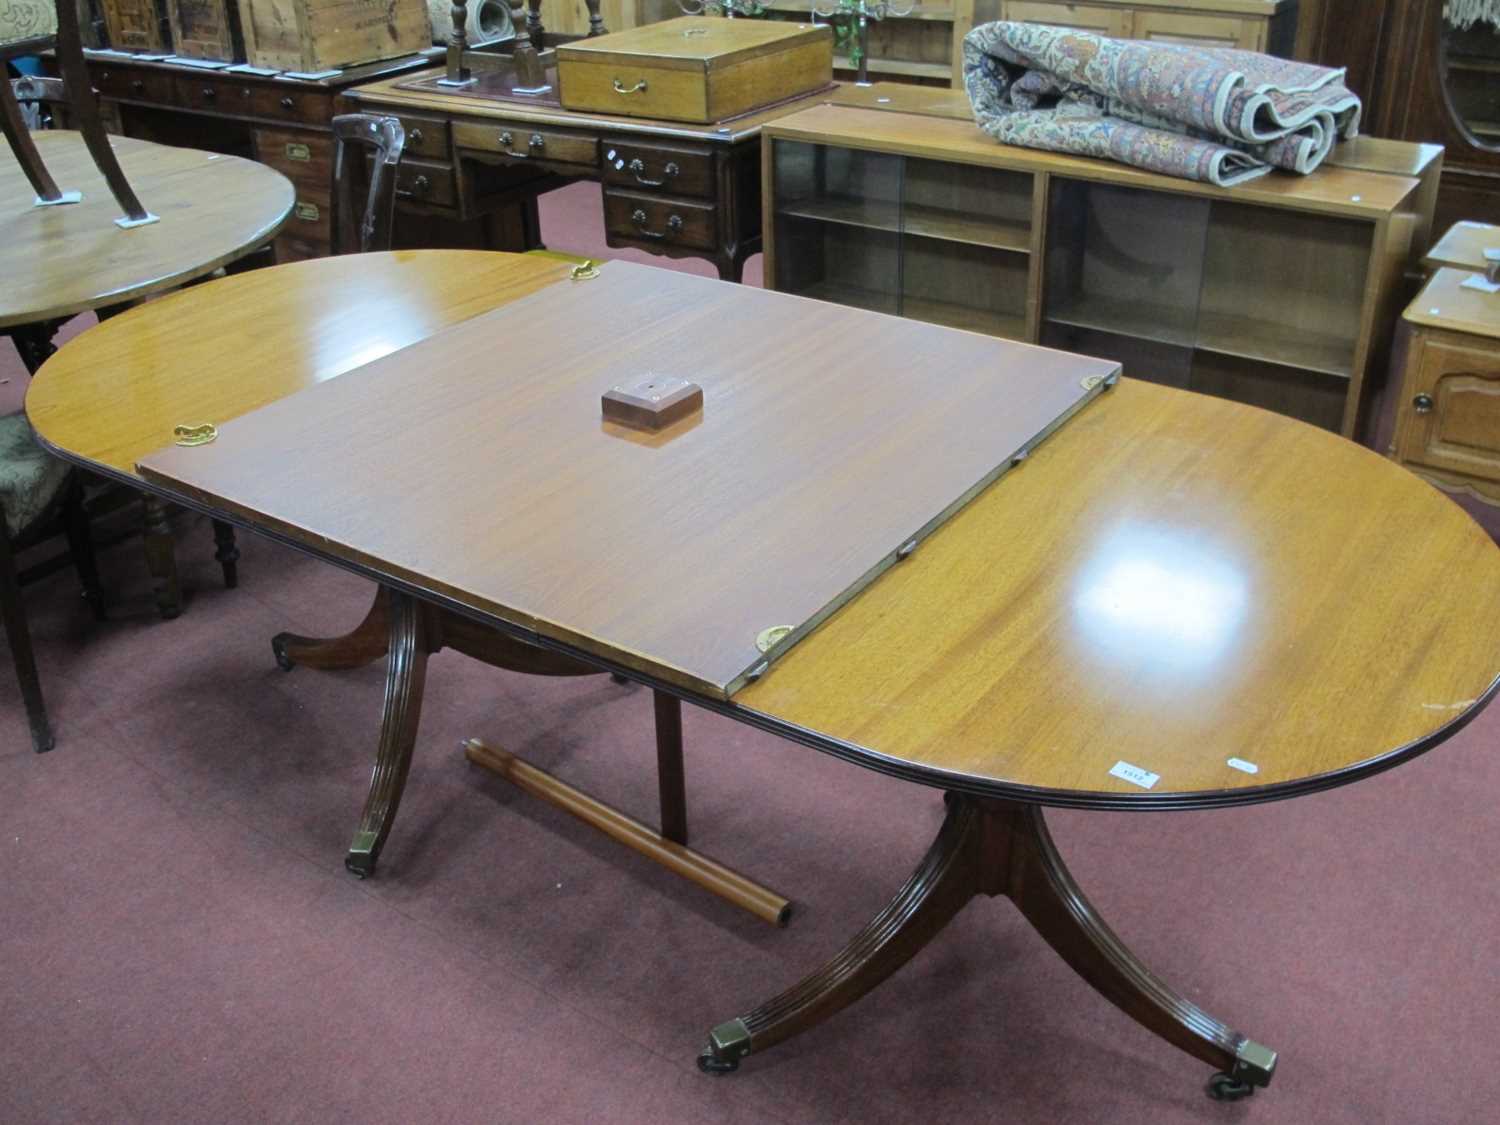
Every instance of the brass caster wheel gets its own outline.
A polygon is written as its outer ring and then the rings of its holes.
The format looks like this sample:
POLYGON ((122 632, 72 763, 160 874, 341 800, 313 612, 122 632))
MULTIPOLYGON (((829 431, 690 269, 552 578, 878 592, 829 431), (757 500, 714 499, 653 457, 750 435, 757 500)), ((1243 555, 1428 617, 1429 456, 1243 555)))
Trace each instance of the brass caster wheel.
POLYGON ((738 1060, 722 1058, 709 1049, 701 1053, 697 1059, 698 1068, 704 1073, 716 1076, 720 1076, 735 1072, 739 1066, 738 1060))
POLYGON ((1226 1073, 1220 1072, 1213 1075, 1207 1084, 1207 1094, 1216 1101, 1236 1101, 1251 1096, 1254 1092, 1254 1087, 1248 1083, 1236 1079, 1226 1073))

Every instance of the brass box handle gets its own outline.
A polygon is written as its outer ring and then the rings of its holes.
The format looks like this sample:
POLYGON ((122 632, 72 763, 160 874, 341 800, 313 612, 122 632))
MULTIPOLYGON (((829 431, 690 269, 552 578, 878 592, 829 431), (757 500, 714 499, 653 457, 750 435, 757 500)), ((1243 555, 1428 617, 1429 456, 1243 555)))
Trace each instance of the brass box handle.
POLYGON ((638 231, 640 237, 652 239, 665 239, 671 234, 678 234, 682 231, 684 223, 680 215, 672 214, 668 218, 666 231, 654 232, 646 229, 648 217, 644 209, 638 208, 633 211, 631 218, 638 231))
POLYGON ((639 158, 633 158, 627 166, 632 173, 637 183, 643 186, 658 187, 664 185, 667 180, 678 175, 680 170, 676 162, 668 161, 664 166, 662 179, 652 179, 644 178, 642 174, 645 170, 645 163, 639 158))

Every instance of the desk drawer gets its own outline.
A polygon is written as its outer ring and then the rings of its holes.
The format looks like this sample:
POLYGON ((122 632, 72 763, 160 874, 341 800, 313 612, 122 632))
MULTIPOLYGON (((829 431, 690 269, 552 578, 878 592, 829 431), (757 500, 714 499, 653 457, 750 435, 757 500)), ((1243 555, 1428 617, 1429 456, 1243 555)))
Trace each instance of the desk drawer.
POLYGON ((604 208, 607 233, 613 238, 678 245, 713 250, 716 244, 716 207, 700 201, 661 196, 635 191, 625 191, 606 187, 604 191, 604 208))
POLYGON ((176 94, 172 75, 144 69, 93 66, 90 71, 91 81, 101 97, 141 101, 161 105, 176 105, 176 94))
MULTIPOLYGON (((447 160, 451 152, 448 133, 448 124, 445 120, 419 117, 406 114, 395 115, 401 122, 406 136, 405 155, 438 160, 447 160)), ((377 113, 382 111, 370 110, 377 113)))
POLYGON ((604 150, 603 182, 631 188, 643 188, 711 198, 714 194, 714 163, 711 151, 650 144, 606 137, 601 144, 604 150))
POLYGON ((396 188, 397 197, 403 201, 438 206, 451 207, 456 204, 455 180, 452 168, 448 164, 417 160, 403 160, 398 169, 396 188))
POLYGON ((332 165, 332 135, 308 130, 297 130, 266 128, 256 128, 251 131, 254 139, 256 159, 282 173, 300 189, 305 186, 313 190, 327 191, 331 183, 332 165))
POLYGON ((332 118, 332 97, 326 90, 302 88, 291 84, 272 82, 254 87, 251 99, 251 114, 262 118, 309 124, 327 124, 332 118))
POLYGON ((520 159, 531 159, 556 164, 573 164, 593 168, 598 166, 598 136, 547 129, 536 129, 523 122, 497 121, 492 123, 458 122, 453 123, 453 141, 456 148, 505 155, 520 159))
POLYGON ((174 78, 177 104, 193 110, 242 116, 253 114, 252 103, 253 88, 249 83, 226 80, 211 73, 199 75, 179 75, 174 78))

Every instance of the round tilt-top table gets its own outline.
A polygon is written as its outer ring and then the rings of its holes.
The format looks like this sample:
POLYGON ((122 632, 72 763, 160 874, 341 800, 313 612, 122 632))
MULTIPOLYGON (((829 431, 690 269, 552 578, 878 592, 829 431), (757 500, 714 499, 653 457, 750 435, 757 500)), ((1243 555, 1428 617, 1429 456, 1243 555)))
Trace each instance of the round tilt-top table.
MULTIPOLYGON (((295 199, 291 183, 274 169, 247 159, 121 137, 110 138, 129 183, 159 221, 126 230, 116 225, 120 210, 76 131, 39 131, 32 136, 45 163, 62 189, 81 191, 80 203, 57 206, 35 206, 35 194, 7 146, 0 153, 0 330, 54 321, 81 312, 113 307, 176 287, 210 273, 267 243, 288 219, 295 199)), ((26 357, 30 366, 46 355, 26 357)))
MULTIPOLYGON (((1207 1014, 1149 972, 1107 927, 1069 874, 1043 822, 1046 806, 1143 811, 1223 807, 1287 798, 1359 780, 1434 748, 1472 719, 1500 688, 1500 549, 1457 505, 1402 468, 1337 436, 1255 407, 1121 379, 772 665, 769 672, 727 699, 707 697, 644 674, 627 653, 603 656, 547 634, 527 638, 542 652, 618 674, 867 768, 946 791, 949 815, 928 854, 888 907, 825 966, 772 1000, 714 1028, 700 1066, 716 1073, 825 1019, 878 985, 935 937, 972 897, 1005 895, 1078 974, 1144 1027, 1218 1069, 1210 1090, 1236 1098, 1271 1080, 1276 1054, 1207 1014)), ((561 264, 511 255, 426 251, 311 261, 213 282, 131 311, 68 344, 33 381, 27 407, 41 438, 63 457, 137 483, 136 460, 168 444, 182 421, 225 422, 331 377, 360 378, 360 366, 568 276, 561 264)), ((514 626, 449 590, 394 574, 378 556, 281 524, 262 531, 382 583, 391 605, 388 634, 370 623, 325 645, 326 666, 350 666, 390 652, 385 720, 371 792, 406 774, 424 665, 418 604, 459 612, 502 633, 514 626)), ((207 510, 255 527, 254 513, 207 510)))
MULTIPOLYGON (((68 316, 96 310, 102 319, 134 301, 169 290, 208 275, 265 245, 288 220, 296 197, 291 183, 277 171, 251 160, 122 137, 109 138, 128 181, 157 221, 124 229, 116 224, 120 208, 77 132, 47 129, 31 135, 45 164, 62 191, 79 191, 79 203, 38 207, 31 186, 8 146, 0 147, 0 336, 10 334, 27 369, 34 372, 51 353, 54 331, 68 316)), ((168 618, 179 613, 180 600, 171 535, 160 500, 148 493, 143 511, 146 551, 160 613, 168 618)), ((234 585, 236 552, 228 525, 215 524, 218 553, 227 584, 234 585)), ((207 323, 201 329, 212 342, 215 328, 207 323)))

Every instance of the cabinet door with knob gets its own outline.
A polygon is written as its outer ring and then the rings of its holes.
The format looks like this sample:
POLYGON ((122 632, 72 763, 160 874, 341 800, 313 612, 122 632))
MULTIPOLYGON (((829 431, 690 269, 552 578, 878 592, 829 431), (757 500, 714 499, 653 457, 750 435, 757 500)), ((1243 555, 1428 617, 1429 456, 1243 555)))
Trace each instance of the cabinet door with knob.
POLYGON ((1500 342, 1459 334, 1419 331, 1414 339, 1401 403, 1401 422, 1397 437, 1399 459, 1411 466, 1493 482, 1500 491, 1500 342))

